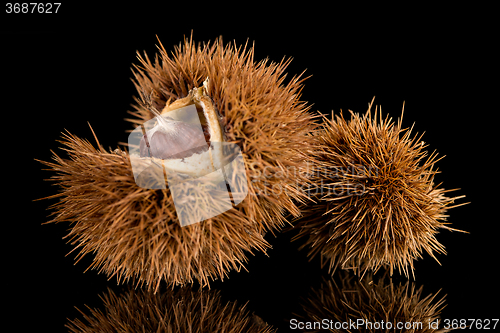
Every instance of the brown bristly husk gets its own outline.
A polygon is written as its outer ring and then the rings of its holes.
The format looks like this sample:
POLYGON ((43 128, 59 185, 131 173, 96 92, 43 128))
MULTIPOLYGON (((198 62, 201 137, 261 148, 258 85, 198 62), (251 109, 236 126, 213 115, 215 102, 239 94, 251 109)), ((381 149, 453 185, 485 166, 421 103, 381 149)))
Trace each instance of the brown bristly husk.
MULTIPOLYGON (((52 206, 56 211, 54 219, 49 222, 72 221, 72 226, 67 237, 76 248, 80 248, 79 258, 88 253, 95 253, 95 259, 89 268, 98 268, 110 276, 117 275, 118 281, 131 278, 156 289, 163 278, 176 283, 192 282, 194 278, 204 284, 208 284, 210 278, 223 277, 228 270, 241 268, 242 262, 246 261, 245 250, 250 252, 254 249, 265 251, 268 245, 254 222, 248 219, 239 211, 234 209, 203 223, 182 227, 176 222, 176 216, 170 192, 163 190, 148 190, 137 186, 134 180, 129 159, 124 151, 106 152, 100 145, 98 150, 87 141, 70 134, 65 134, 63 142, 69 155, 69 159, 64 159, 54 154, 55 163, 43 162, 59 175, 52 178, 63 186, 63 191, 48 198, 60 198, 59 202, 52 206), (231 242, 219 241, 230 234, 231 242)), ((191 190, 196 191, 195 186, 191 190)))
MULTIPOLYGON (((340 271, 340 279, 339 283, 331 279, 324 281, 320 288, 311 292, 307 300, 302 301, 304 314, 298 316, 305 321, 314 322, 320 322, 327 317, 330 321, 344 323, 357 322, 358 318, 368 322, 380 325, 383 321, 385 329, 366 326, 359 328, 355 332, 396 332, 415 333, 448 332, 448 330, 434 328, 429 324, 439 319, 441 313, 445 306, 445 295, 438 299, 439 292, 423 297, 423 285, 417 289, 414 282, 408 281, 404 283, 397 284, 383 276, 375 282, 372 276, 359 280, 355 277, 340 271), (407 328, 397 329, 397 323, 422 323, 422 327, 407 328), (387 330, 388 322, 392 323, 392 328, 387 330)), ((350 329, 338 329, 332 328, 329 332, 354 332, 350 329)), ((305 332, 322 332, 327 330, 305 330, 305 332)))
POLYGON ((440 160, 435 152, 429 155, 426 151, 427 145, 417 136, 412 138, 412 129, 402 128, 402 117, 396 124, 387 116, 384 120, 381 110, 372 111, 373 100, 367 112, 362 115, 351 112, 351 120, 345 120, 342 115, 325 121, 322 130, 317 137, 320 147, 314 156, 319 162, 314 176, 319 203, 303 210, 306 216, 296 224, 299 231, 294 240, 301 238, 306 239, 301 248, 309 248, 310 258, 320 254, 322 265, 328 265, 332 274, 336 268, 351 269, 362 275, 369 270, 377 271, 381 267, 388 267, 391 274, 395 268, 407 276, 414 271, 413 261, 426 252, 436 259, 434 253, 445 253, 444 247, 435 237, 439 229, 456 230, 447 226, 445 214, 455 201, 463 196, 450 198, 445 195, 448 191, 433 182, 437 171, 434 164, 440 160))
POLYGON ((208 76, 210 81, 208 94, 223 117, 223 130, 227 141, 240 145, 245 161, 248 179, 260 180, 251 185, 253 193, 264 193, 258 197, 253 194, 241 205, 241 209, 245 210, 249 219, 260 221, 267 229, 280 228, 286 223, 285 215, 290 214, 296 217, 301 214, 296 202, 309 200, 301 187, 309 181, 307 173, 312 156, 314 140, 311 135, 318 126, 312 121, 315 116, 308 112, 311 107, 299 99, 304 78, 294 76, 287 84, 283 85, 286 75, 285 71, 291 60, 283 60, 279 63, 269 63, 268 59, 254 63, 254 46, 248 48, 229 44, 224 46, 221 37, 212 44, 196 44, 190 39, 176 47, 171 57, 160 42, 160 56, 156 55, 155 60, 151 61, 147 55, 138 56, 142 66, 136 66, 135 79, 134 83, 141 99, 136 98, 135 112, 130 112, 137 118, 128 120, 136 126, 152 118, 151 107, 160 110, 166 105, 187 95, 190 89, 200 86, 208 76), (280 194, 272 185, 280 185, 284 190, 280 194), (264 174, 272 177, 266 177, 266 183, 260 181, 264 174))
POLYGON ((246 308, 246 304, 241 306, 234 302, 224 303, 221 299, 219 291, 210 290, 200 290, 196 291, 189 288, 184 288, 176 291, 172 290, 161 293, 154 293, 150 291, 138 290, 131 290, 119 295, 110 290, 100 297, 104 306, 104 311, 97 309, 90 309, 90 313, 85 313, 79 309, 83 318, 71 320, 66 326, 72 333, 83 333, 142 332, 172 333, 177 332, 195 332, 260 333, 269 333, 277 331, 259 317, 249 312, 246 308))
MULTIPOLYGON (((256 64, 253 59, 253 47, 248 49, 229 44, 224 46, 221 38, 212 44, 196 45, 191 38, 176 48, 173 56, 168 56, 162 45, 153 63, 147 56, 139 57, 141 65, 136 68, 134 84, 141 95, 132 114, 138 118, 129 120, 136 125, 152 118, 151 108, 159 110, 178 99, 186 96, 191 88, 198 87, 209 77, 209 95, 222 115, 226 141, 237 143, 240 147, 244 158, 248 183, 248 194, 244 201, 227 211, 201 223, 180 227, 169 189, 155 190, 140 188, 135 184, 128 153, 121 150, 107 151, 69 133, 64 135, 63 144, 70 159, 62 158, 54 154, 54 162, 42 162, 57 173, 51 178, 61 187, 61 192, 49 198, 59 198, 59 202, 52 206, 54 218, 50 222, 71 222, 71 228, 67 237, 79 251, 79 257, 92 253, 96 256, 91 267, 118 278, 118 282, 129 279, 156 289, 163 278, 170 285, 198 282, 207 286, 211 280, 222 279, 232 270, 241 270, 247 260, 246 255, 255 250, 265 252, 269 245, 262 236, 268 231, 278 230, 285 225, 287 215, 299 216, 298 203, 308 199, 302 188, 303 184, 309 182, 308 163, 312 158, 313 133, 317 127, 307 105, 300 100, 303 79, 294 76, 285 86, 285 70, 290 60, 270 64, 266 59, 256 64), (264 170, 269 177, 262 176, 264 170), (277 192, 276 187, 285 189, 277 192)), ((184 188, 195 200, 198 196, 197 187, 184 188)))

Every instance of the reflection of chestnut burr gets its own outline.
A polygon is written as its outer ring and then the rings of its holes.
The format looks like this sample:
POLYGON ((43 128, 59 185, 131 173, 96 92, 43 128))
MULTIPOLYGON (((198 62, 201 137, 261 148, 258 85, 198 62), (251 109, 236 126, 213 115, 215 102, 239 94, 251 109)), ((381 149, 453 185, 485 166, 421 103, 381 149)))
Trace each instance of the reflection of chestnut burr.
POLYGON ((299 321, 303 323, 309 322, 310 327, 303 332, 336 332, 340 333, 355 332, 391 332, 420 333, 447 332, 447 330, 439 330, 437 321, 445 305, 445 296, 438 298, 438 293, 424 296, 422 286, 417 289, 414 283, 409 281, 400 284, 394 283, 386 276, 374 280, 370 273, 361 280, 345 271, 340 271, 331 279, 325 280, 319 289, 313 290, 308 298, 302 302, 303 314, 299 314, 293 323, 297 325, 299 321), (323 323, 323 329, 318 329, 323 323), (354 324, 360 324, 353 329, 354 324))
POLYGON ((204 332, 223 333, 271 333, 276 331, 256 315, 251 313, 246 309, 246 305, 241 306, 233 302, 226 303, 222 301, 219 292, 211 290, 192 290, 187 287, 176 291, 169 290, 155 294, 147 291, 133 290, 118 295, 110 290, 101 297, 105 309, 90 309, 90 313, 86 314, 82 312, 83 319, 73 319, 66 325, 70 332, 79 333, 145 332, 165 333, 182 332, 200 333, 204 332))

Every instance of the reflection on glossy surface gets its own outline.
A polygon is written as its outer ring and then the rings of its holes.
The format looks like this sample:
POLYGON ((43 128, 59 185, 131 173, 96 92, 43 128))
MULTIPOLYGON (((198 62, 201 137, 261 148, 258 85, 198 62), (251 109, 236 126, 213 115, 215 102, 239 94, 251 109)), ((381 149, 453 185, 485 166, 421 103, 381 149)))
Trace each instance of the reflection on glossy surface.
POLYGON ((414 282, 408 281, 404 283, 393 283, 392 279, 383 276, 375 279, 371 276, 366 276, 361 280, 345 271, 340 271, 331 279, 325 279, 320 288, 312 290, 308 298, 302 302, 303 312, 297 315, 295 320, 290 322, 291 328, 295 326, 303 328, 303 332, 408 332, 446 332, 450 330, 439 329, 438 326, 442 326, 439 322, 440 314, 445 306, 445 296, 438 296, 439 292, 424 297, 423 286, 417 288, 414 282))
POLYGON ((212 290, 195 290, 188 288, 183 288, 176 291, 170 290, 156 293, 140 290, 130 290, 124 293, 117 294, 110 290, 101 297, 105 309, 92 309, 85 311, 81 311, 83 319, 73 319, 66 325, 70 332, 100 333, 117 332, 153 332, 157 333, 178 332, 218 332, 237 333, 241 332, 262 333, 276 332, 273 328, 267 324, 259 317, 249 312, 245 307, 232 302, 225 303, 221 299, 219 292, 212 290))

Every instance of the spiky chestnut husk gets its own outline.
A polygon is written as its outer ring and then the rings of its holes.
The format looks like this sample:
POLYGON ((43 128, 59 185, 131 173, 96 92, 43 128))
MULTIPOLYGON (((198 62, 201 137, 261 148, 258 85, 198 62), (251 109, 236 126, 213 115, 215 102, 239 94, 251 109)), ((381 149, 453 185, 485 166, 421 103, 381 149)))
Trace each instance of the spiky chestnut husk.
POLYGON ((119 295, 110 290, 100 297, 104 306, 104 311, 97 309, 90 309, 90 313, 85 313, 79 310, 82 314, 82 319, 73 319, 66 326, 72 333, 84 333, 141 332, 171 333, 176 332, 218 332, 237 333, 241 332, 260 333, 269 333, 277 331, 259 317, 246 309, 246 305, 240 306, 235 302, 224 303, 221 299, 219 292, 211 290, 201 290, 197 291, 186 288, 175 291, 171 290, 161 293, 154 293, 143 290, 131 290, 119 295))
MULTIPOLYGON (((55 163, 45 162, 57 175, 52 178, 62 187, 62 192, 52 197, 59 197, 52 222, 68 221, 72 224, 68 237, 80 252, 79 257, 92 252, 96 256, 90 268, 98 268, 109 276, 117 276, 118 282, 130 279, 156 289, 163 278, 170 284, 182 284, 197 281, 206 286, 212 280, 224 278, 230 270, 241 270, 251 250, 265 251, 269 246, 262 236, 268 231, 278 230, 284 225, 287 215, 299 216, 298 202, 307 198, 301 186, 309 181, 307 169, 315 139, 310 135, 317 127, 306 103, 299 100, 303 80, 295 76, 284 86, 285 72, 289 60, 271 64, 266 60, 255 64, 253 46, 249 49, 223 44, 220 38, 214 44, 196 45, 190 38, 177 48, 171 57, 162 46, 153 64, 147 57, 139 57, 142 67, 137 67, 134 82, 141 97, 132 113, 139 119, 129 119, 135 126, 152 118, 151 108, 158 110, 186 96, 192 88, 199 87, 208 76, 210 81, 208 94, 223 118, 223 126, 226 142, 238 143, 244 158, 248 183, 248 194, 242 203, 223 213, 205 221, 184 227, 179 225, 170 190, 150 190, 139 187, 135 184, 128 153, 123 151, 105 151, 100 145, 96 148, 87 141, 67 133, 63 141, 70 158, 64 159, 54 154, 55 163)), ((197 187, 185 190, 195 198, 197 187)))
MULTIPOLYGON (((445 306, 445 295, 438 299, 439 292, 423 296, 423 285, 417 289, 415 283, 409 281, 397 284, 383 276, 374 280, 373 276, 368 276, 361 280, 345 272, 339 272, 340 282, 330 279, 324 281, 318 289, 312 291, 307 299, 302 301, 303 314, 296 314, 302 321, 311 322, 320 322, 326 318, 336 323, 353 322, 362 319, 367 323, 372 323, 371 327, 365 324, 354 331, 359 332, 403 332, 407 333, 422 332, 447 332, 451 330, 437 329, 429 324, 440 319, 440 315, 445 306), (422 327, 417 326, 409 328, 397 328, 398 323, 406 324, 421 323, 422 327), (393 328, 388 328, 391 324, 393 328)), ((335 327, 329 327, 328 332, 352 332, 352 329, 335 329, 335 327)), ((310 329, 304 332, 321 332, 326 331, 310 329)))
POLYGON ((447 226, 445 213, 458 197, 451 198, 446 196, 446 191, 434 183, 435 163, 440 159, 435 152, 428 155, 421 137, 411 137, 412 129, 403 129, 400 117, 396 124, 388 117, 383 119, 381 111, 372 111, 373 100, 364 116, 351 112, 351 120, 345 120, 342 115, 325 121, 322 129, 317 136, 319 148, 314 155, 319 162, 314 177, 318 204, 310 206, 303 211, 306 216, 296 224, 299 231, 294 239, 302 238, 306 240, 301 248, 309 248, 309 257, 320 255, 322 266, 328 265, 332 273, 337 267, 352 269, 357 273, 363 274, 369 270, 377 271, 382 266, 389 267, 391 274, 395 268, 407 276, 414 271, 413 260, 422 257, 422 252, 426 252, 436 259, 433 252, 445 253, 444 246, 437 241, 436 235, 440 229, 455 230, 447 226))

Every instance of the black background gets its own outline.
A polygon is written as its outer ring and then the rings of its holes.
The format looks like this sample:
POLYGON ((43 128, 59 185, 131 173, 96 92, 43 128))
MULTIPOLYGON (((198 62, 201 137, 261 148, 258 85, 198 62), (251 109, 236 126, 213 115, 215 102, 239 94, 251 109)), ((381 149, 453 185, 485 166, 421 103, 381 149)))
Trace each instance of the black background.
MULTIPOLYGON (((84 272, 93 259, 90 255, 74 265, 75 254, 65 255, 73 248, 62 239, 69 225, 41 225, 49 219, 47 208, 54 200, 32 201, 56 193, 57 188, 42 180, 52 175, 33 159, 50 160, 50 150, 60 150, 57 141, 64 129, 91 140, 90 122, 102 145, 114 148, 126 139, 125 130, 131 127, 125 120, 135 93, 130 68, 136 61, 136 50, 156 53, 157 35, 165 47, 170 50, 193 31, 195 41, 212 41, 222 34, 225 42, 235 41, 239 44, 255 41, 255 58, 279 61, 285 56, 294 58, 288 69, 290 77, 307 69, 302 99, 314 104, 312 109, 327 113, 351 110, 364 113, 372 97, 385 113, 397 118, 405 101, 404 126, 415 124, 416 133, 425 132, 424 141, 446 158, 437 164, 442 173, 437 178, 445 188, 460 188, 455 195, 465 195, 470 204, 450 211, 449 221, 454 228, 465 230, 470 234, 445 231, 438 234, 438 240, 445 245, 448 255, 438 255, 441 266, 428 255, 416 262, 416 286, 424 285, 424 294, 439 292, 447 295, 442 318, 498 318, 498 225, 496 188, 498 181, 496 159, 498 145, 496 125, 498 105, 486 105, 486 100, 498 92, 498 77, 495 73, 494 23, 483 17, 487 10, 470 11, 466 8, 422 10, 416 15, 414 8, 391 8, 379 15, 368 8, 366 17, 358 9, 318 8, 308 11, 298 8, 292 11, 247 5, 243 8, 231 7, 231 14, 214 5, 167 7, 163 8, 136 4, 110 8, 63 4, 58 14, 3 14, 1 35, 3 88, 2 95, 3 134, 7 143, 3 159, 7 183, 4 210, 4 276, 11 281, 4 285, 5 292, 15 295, 9 307, 22 331, 64 332, 66 320, 80 315, 74 307, 100 307, 99 297, 109 286, 117 291, 116 281, 94 271, 84 272)), ((249 257, 248 272, 232 272, 226 281, 213 283, 212 287, 221 291, 225 299, 249 304, 250 309, 282 332, 288 331, 288 321, 298 309, 298 300, 318 285, 325 272, 319 268, 319 261, 308 262, 304 252, 296 251, 299 244, 291 243, 289 233, 266 237, 273 247, 266 255, 259 253, 249 257)))

